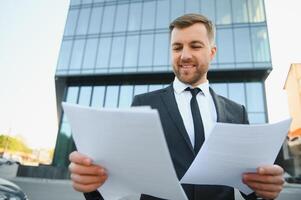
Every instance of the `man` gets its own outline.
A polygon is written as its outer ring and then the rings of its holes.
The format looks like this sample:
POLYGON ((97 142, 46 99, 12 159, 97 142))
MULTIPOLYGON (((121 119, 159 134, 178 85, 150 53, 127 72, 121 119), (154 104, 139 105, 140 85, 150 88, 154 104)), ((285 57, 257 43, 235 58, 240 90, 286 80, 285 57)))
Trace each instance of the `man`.
MULTIPOLYGON (((171 44, 171 51, 173 70, 176 77, 172 85, 164 89, 136 96, 132 105, 136 106, 143 105, 149 105, 153 108, 158 109, 164 132, 174 166, 179 180, 183 177, 195 157, 205 138, 208 138, 211 129, 214 122, 243 123, 248 123, 247 115, 245 107, 216 94, 209 86, 207 75, 210 63, 213 59, 216 53, 216 47, 214 42, 215 34, 215 29, 213 24, 206 17, 196 14, 187 14, 176 19, 170 24, 171 44)), ((87 199, 97 199, 98 192, 93 192, 105 182, 108 177, 106 170, 101 166, 93 165, 91 159, 77 152, 70 153, 71 163, 69 167, 74 189, 85 193, 87 199)), ((254 190, 254 193, 245 197, 245 199, 255 199, 259 197, 267 199, 272 199, 276 198, 282 189, 284 182, 282 175, 284 171, 279 165, 272 165, 268 166, 259 166, 257 173, 246 173, 241 176, 244 183, 254 190)), ((209 199, 208 200, 234 199, 234 192, 233 188, 224 186, 197 185, 181 184, 189 200, 209 199)), ((141 199, 148 200, 152 200, 159 199, 146 195, 141 195, 141 199)))

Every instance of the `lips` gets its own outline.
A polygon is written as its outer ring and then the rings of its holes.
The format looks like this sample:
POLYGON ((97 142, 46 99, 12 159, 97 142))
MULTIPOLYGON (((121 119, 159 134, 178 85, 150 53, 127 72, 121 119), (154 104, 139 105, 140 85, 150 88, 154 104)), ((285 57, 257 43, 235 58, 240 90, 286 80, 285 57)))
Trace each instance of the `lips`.
POLYGON ((197 66, 193 64, 192 64, 180 64, 179 67, 187 69, 192 68, 197 66))

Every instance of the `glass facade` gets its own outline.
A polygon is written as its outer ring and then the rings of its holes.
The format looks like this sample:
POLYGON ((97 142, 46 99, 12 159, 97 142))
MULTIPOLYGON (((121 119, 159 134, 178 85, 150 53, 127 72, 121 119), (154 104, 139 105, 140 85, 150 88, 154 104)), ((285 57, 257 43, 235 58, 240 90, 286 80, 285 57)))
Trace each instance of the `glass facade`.
MULTIPOLYGON (((56 70, 57 94, 59 101, 66 101, 94 107, 129 107, 134 95, 162 88, 166 86, 172 79, 164 75, 172 75, 172 69, 170 65, 169 23, 175 18, 186 13, 200 13, 209 17, 217 26, 216 44, 218 48, 216 57, 211 65, 209 73, 215 74, 210 79, 211 87, 218 93, 246 106, 251 123, 262 123, 267 122, 267 114, 265 98, 264 80, 272 67, 270 53, 268 35, 263 0, 179 0, 175 1, 167 0, 71 0, 68 15, 56 70), (59 80, 63 80, 64 84, 58 84, 59 80), (230 76, 223 75, 227 72, 230 76), (248 74, 253 74, 251 79, 248 74)), ((71 136, 71 129, 59 108, 60 124, 54 160, 54 165, 67 167, 68 163, 68 155, 74 146, 71 136)))

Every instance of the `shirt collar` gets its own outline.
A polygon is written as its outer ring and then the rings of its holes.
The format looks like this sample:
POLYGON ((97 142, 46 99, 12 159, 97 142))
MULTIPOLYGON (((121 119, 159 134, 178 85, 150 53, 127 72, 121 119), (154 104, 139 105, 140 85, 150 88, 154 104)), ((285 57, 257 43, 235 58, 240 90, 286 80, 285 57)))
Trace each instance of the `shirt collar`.
MULTIPOLYGON (((174 91, 178 94, 182 93, 183 92, 184 92, 187 87, 191 87, 192 89, 192 86, 188 84, 186 84, 182 82, 176 77, 175 78, 173 84, 174 91)), ((209 81, 207 80, 206 82, 198 85, 197 87, 200 88, 206 97, 209 97, 210 94, 209 89, 209 81)))

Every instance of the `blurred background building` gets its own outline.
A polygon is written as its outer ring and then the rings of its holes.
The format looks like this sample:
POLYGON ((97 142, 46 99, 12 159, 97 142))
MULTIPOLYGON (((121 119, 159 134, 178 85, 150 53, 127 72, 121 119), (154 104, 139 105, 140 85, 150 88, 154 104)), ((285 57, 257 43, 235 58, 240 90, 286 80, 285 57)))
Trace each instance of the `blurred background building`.
POLYGON ((170 22, 177 17, 186 13, 200 13, 209 17, 216 25, 217 31, 216 42, 218 49, 216 57, 212 64, 208 75, 211 87, 218 93, 246 106, 248 112, 250 123, 263 123, 268 122, 265 90, 264 83, 272 68, 264 2, 263 0, 180 0, 174 1, 168 0, 71 0, 55 76, 56 86, 58 119, 60 122, 53 163, 55 167, 65 168, 69 165, 68 154, 75 149, 70 127, 62 111, 61 102, 65 101, 98 108, 103 107, 129 107, 134 95, 162 88, 171 83, 174 77, 170 63, 169 42, 169 32, 168 27, 170 22))

